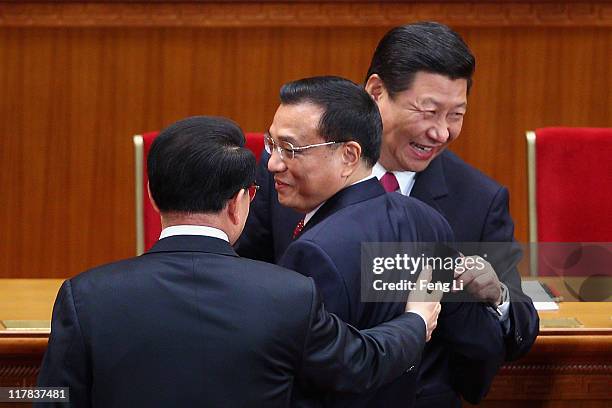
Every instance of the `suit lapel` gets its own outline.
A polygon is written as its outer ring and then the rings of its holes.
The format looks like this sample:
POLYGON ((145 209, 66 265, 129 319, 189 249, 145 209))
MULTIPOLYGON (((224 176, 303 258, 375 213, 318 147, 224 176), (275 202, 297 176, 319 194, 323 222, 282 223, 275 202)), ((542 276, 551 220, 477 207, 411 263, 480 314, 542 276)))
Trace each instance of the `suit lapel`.
POLYGON ((337 211, 350 205, 382 195, 387 193, 375 177, 373 178, 348 187, 340 191, 325 202, 308 222, 302 231, 302 234, 315 225, 337 211))
POLYGON ((444 173, 443 163, 445 152, 433 160, 427 168, 423 171, 418 173, 412 190, 410 196, 418 199, 422 201, 438 211, 442 212, 440 207, 436 200, 449 194, 444 173))

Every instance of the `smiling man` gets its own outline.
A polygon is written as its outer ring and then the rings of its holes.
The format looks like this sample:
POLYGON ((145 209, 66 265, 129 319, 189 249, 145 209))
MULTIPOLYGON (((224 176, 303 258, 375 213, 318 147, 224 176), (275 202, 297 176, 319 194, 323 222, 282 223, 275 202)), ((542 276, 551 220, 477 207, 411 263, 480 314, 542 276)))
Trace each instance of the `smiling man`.
MULTIPOLYGON (((368 150, 368 154, 378 154, 380 138, 374 139, 368 146, 353 141, 328 141, 322 138, 317 128, 324 113, 323 108, 307 100, 302 103, 293 103, 289 91, 291 84, 284 87, 281 93, 281 104, 278 108, 268 134, 265 137, 264 143, 271 152, 280 148, 281 154, 272 156, 268 163, 268 168, 274 175, 274 186, 281 204, 301 213, 309 213, 341 189, 370 175, 373 162, 367 159, 363 166, 354 166, 354 171, 349 175, 344 168, 345 161, 333 159, 334 155, 341 153, 348 159, 359 159, 361 150, 368 150), (342 153, 338 147, 347 150, 342 153)), ((320 86, 317 79, 311 79, 312 86, 320 86)), ((376 120, 374 117, 364 117, 364 121, 376 120)), ((346 135, 337 135, 340 140, 346 139, 346 135)), ((304 81, 305 87, 309 85, 308 81, 304 81)), ((330 83, 336 79, 329 78, 330 83)))
MULTIPOLYGON (((464 162, 446 149, 460 134, 467 107, 467 99, 475 66, 475 59, 462 39, 448 27, 435 23, 420 23, 395 28, 388 32, 378 44, 366 78, 366 89, 376 102, 380 110, 385 129, 381 157, 373 172, 379 178, 386 176, 398 180, 396 190, 402 194, 417 197, 444 214, 451 225, 459 242, 495 242, 513 241, 513 224, 508 212, 508 193, 506 189, 464 162)), ((506 283, 501 282, 494 268, 489 263, 483 271, 470 270, 459 278, 469 292, 479 299, 498 307, 499 319, 509 336, 511 322, 509 298, 518 301, 512 312, 518 310, 523 327, 516 326, 514 346, 508 350, 510 359, 526 351, 535 338, 537 317, 530 300, 521 292, 518 271, 506 265, 516 263, 521 254, 518 250, 505 252, 497 261, 506 264, 499 274, 506 283), (523 342, 523 329, 530 338, 523 342), (508 286, 512 288, 513 296, 509 296, 508 286)))
MULTIPOLYGON (((443 214, 451 226, 458 242, 513 242, 514 226, 508 210, 509 195, 507 189, 466 163, 446 148, 461 132, 475 65, 474 57, 461 37, 447 26, 436 23, 415 23, 394 28, 383 37, 377 47, 368 70, 365 88, 379 107, 384 127, 380 158, 373 168, 373 174, 384 184, 386 189, 417 198, 443 214)), ((504 254, 482 271, 469 270, 458 278, 475 298, 496 306, 505 347, 500 359, 514 360, 528 352, 537 335, 539 321, 531 300, 523 294, 516 265, 521 255, 517 249, 504 254)), ((477 360, 451 358, 448 343, 435 346, 431 343, 426 352, 419 382, 418 405, 426 407, 451 407, 460 405, 460 395, 474 403, 484 397, 495 372, 495 363, 488 368, 480 365, 479 372, 470 371, 466 368, 478 366, 477 360)), ((290 244, 295 226, 302 216, 298 213, 279 204, 267 165, 268 155, 261 158, 257 179, 262 186, 262 193, 256 199, 238 250, 242 256, 271 261, 279 260, 290 244)), ((467 326, 462 329, 467 333, 478 334, 478 328, 467 326)))
POLYGON ((64 282, 54 304, 51 335, 38 378, 38 387, 68 387, 70 404, 41 402, 37 407, 293 407, 298 383, 329 391, 355 392, 387 384, 416 365, 441 309, 439 302, 423 302, 428 295, 412 291, 404 314, 375 328, 359 332, 325 310, 313 280, 281 267, 238 257, 231 246, 240 235, 256 192, 254 155, 245 146, 245 137, 236 123, 221 117, 198 116, 181 120, 163 130, 152 144, 146 161, 152 205, 160 212, 162 231, 158 242, 141 256, 96 267, 64 282))
MULTIPOLYGON (((269 158, 267 165, 271 178, 262 178, 264 192, 270 200, 272 182, 275 192, 271 200, 302 215, 290 229, 292 241, 277 264, 293 269, 315 280, 327 308, 358 328, 372 327, 401 313, 401 303, 390 302, 388 297, 382 302, 362 302, 361 248, 362 242, 441 242, 453 240, 451 229, 441 215, 420 201, 398 194, 388 194, 371 172, 379 158, 382 123, 376 103, 362 88, 347 80, 335 77, 315 77, 284 84, 280 93, 280 104, 264 141, 269 158)), ((500 323, 479 303, 456 303, 445 308, 441 318, 444 322, 431 338, 432 345, 443 343, 458 350, 457 358, 469 359, 473 355, 485 367, 497 367, 503 348, 500 323), (470 323, 481 329, 481 336, 475 341, 471 332, 462 329, 470 323)), ((330 393, 325 395, 313 394, 306 383, 300 389, 306 398, 323 399, 328 406, 367 407, 411 407, 415 403, 419 364, 393 383, 375 392, 362 395, 330 393)))
POLYGON ((377 103, 383 117, 388 119, 385 122, 384 142, 381 153, 380 165, 388 171, 405 171, 420 172, 426 169, 429 165, 460 133, 467 106, 467 97, 468 81, 464 78, 450 78, 440 74, 420 71, 413 75, 412 86, 400 92, 388 89, 378 73, 373 73, 368 77, 366 88, 377 103))

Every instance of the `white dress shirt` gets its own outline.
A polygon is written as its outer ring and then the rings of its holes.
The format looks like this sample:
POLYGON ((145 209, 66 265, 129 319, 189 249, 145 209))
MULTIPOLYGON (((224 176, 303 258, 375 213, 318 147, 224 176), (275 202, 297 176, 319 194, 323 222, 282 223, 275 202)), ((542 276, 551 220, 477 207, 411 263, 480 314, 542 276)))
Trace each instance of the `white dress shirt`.
MULTIPOLYGON (((416 173, 409 171, 392 171, 398 181, 400 193, 405 196, 409 196, 412 189, 414 185, 416 173)), ((372 169, 372 173, 376 178, 380 180, 387 171, 381 164, 377 162, 372 169)))
POLYGON ((229 242, 228 235, 223 231, 217 228, 208 226, 196 225, 177 225, 164 228, 161 232, 159 240, 170 236, 183 235, 195 235, 212 237, 221 239, 229 242))

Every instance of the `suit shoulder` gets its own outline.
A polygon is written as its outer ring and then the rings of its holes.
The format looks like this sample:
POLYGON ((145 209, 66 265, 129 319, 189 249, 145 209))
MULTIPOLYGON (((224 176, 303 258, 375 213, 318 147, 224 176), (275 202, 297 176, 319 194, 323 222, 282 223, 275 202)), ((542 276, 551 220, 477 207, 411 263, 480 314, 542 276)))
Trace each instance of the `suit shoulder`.
POLYGON ((386 206, 389 208, 396 208, 404 214, 407 219, 413 220, 418 223, 427 223, 436 222, 445 226, 447 225, 446 219, 442 214, 432 207, 420 200, 416 198, 399 194, 387 194, 386 200, 390 203, 386 206))
MULTIPOLYGON (((150 275, 151 273, 148 266, 159 262, 158 258, 150 258, 146 255, 130 258, 98 266, 83 272, 70 279, 72 286, 75 287, 104 282, 104 286, 112 286, 114 282, 119 285, 125 283, 125 277, 137 278, 137 274, 150 275)), ((240 257, 229 257, 235 270, 242 271, 246 274, 257 277, 257 281, 270 287, 282 286, 285 285, 308 291, 312 289, 309 279, 294 271, 283 267, 261 261, 254 260, 240 257)))
POLYGON ((73 286, 81 284, 86 282, 109 278, 123 271, 131 270, 138 264, 140 257, 133 257, 96 266, 82 272, 69 279, 73 286))
POLYGON ((260 274, 262 279, 264 279, 274 285, 283 285, 289 282, 304 288, 308 288, 311 289, 310 279, 295 271, 287 268, 261 261, 244 258, 237 258, 237 262, 248 268, 254 272, 260 274))
POLYGON ((480 194, 495 194, 504 187, 496 181, 487 175, 471 165, 467 163, 451 151, 445 150, 441 156, 442 164, 446 178, 452 181, 448 185, 452 188, 459 189, 463 191, 476 191, 480 194))
POLYGON ((402 207, 409 211, 414 212, 418 214, 427 214, 431 215, 435 217, 443 217, 440 213, 433 208, 422 201, 416 198, 409 196, 405 196, 401 194, 388 194, 383 198, 394 205, 397 205, 402 207))
POLYGON ((419 239, 438 240, 453 240, 452 230, 446 218, 437 210, 418 199, 397 194, 388 194, 387 200, 394 203, 387 206, 390 213, 394 208, 396 213, 401 214, 396 217, 402 225, 406 223, 417 226, 416 234, 425 234, 419 239))
POLYGON ((261 261, 253 260, 245 258, 235 258, 237 274, 235 276, 240 282, 235 284, 244 290, 251 293, 260 299, 260 303, 267 303, 271 302, 276 305, 285 305, 281 307, 290 307, 297 314, 299 309, 304 313, 308 313, 312 302, 315 297, 315 286, 312 279, 293 270, 283 267, 261 261))

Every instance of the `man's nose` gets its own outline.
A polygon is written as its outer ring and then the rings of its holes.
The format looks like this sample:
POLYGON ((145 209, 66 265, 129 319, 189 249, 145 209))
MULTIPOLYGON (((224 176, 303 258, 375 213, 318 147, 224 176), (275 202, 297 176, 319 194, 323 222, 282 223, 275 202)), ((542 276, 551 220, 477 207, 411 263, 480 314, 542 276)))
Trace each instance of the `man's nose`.
POLYGON ((448 124, 445 120, 439 120, 435 125, 428 129, 427 136, 438 143, 442 144, 447 142, 450 136, 450 132, 448 124))
POLYGON ((272 149, 271 155, 269 160, 268 163, 268 170, 272 173, 277 173, 285 171, 287 168, 285 162, 281 159, 280 155, 276 149, 272 149))

